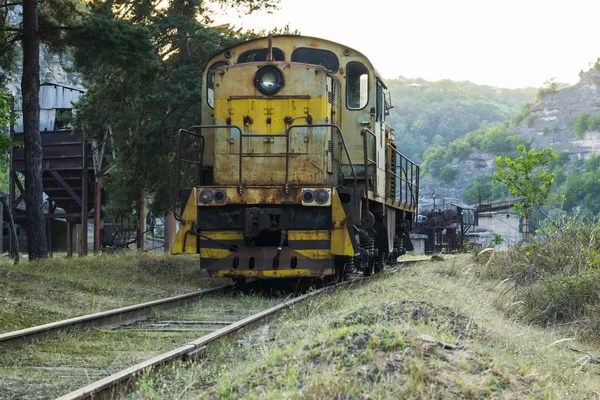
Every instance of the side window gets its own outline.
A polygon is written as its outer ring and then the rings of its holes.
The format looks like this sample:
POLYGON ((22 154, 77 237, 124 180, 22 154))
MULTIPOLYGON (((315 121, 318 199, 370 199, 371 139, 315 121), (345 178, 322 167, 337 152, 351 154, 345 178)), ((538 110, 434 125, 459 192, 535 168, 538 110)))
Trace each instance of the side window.
POLYGON ((214 70, 219 67, 229 64, 225 61, 220 61, 211 65, 207 73, 207 102, 210 107, 214 109, 214 77, 215 75, 214 70))
POLYGON ((384 94, 383 87, 380 82, 377 82, 376 93, 376 105, 377 121, 383 121, 384 119, 384 108, 385 104, 384 99, 384 94))
POLYGON ((352 61, 346 65, 346 105, 348 109, 355 110, 364 108, 368 104, 369 82, 369 73, 367 68, 361 63, 352 61))

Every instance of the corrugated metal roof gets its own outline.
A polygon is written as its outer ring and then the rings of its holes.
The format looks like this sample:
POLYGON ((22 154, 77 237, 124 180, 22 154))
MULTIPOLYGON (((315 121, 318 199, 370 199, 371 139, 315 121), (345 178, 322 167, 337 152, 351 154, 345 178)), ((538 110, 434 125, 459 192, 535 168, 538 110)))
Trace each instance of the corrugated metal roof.
MULTIPOLYGON (((53 82, 45 82, 40 85, 40 91, 39 95, 40 101, 40 107, 47 110, 54 109, 72 109, 74 105, 86 91, 85 88, 76 86, 53 82)), ((19 99, 15 104, 15 111, 22 111, 22 104, 19 99)))

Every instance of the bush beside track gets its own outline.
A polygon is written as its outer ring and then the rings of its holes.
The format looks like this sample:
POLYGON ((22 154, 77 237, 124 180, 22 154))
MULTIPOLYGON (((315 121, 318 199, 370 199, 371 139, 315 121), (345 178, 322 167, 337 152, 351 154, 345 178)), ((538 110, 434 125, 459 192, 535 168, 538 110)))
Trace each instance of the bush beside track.
POLYGON ((505 251, 491 252, 480 255, 478 261, 482 264, 481 273, 484 278, 495 280, 502 280, 503 295, 498 302, 509 315, 515 316, 527 323, 533 323, 550 328, 562 328, 564 335, 573 335, 595 344, 600 343, 598 332, 600 328, 600 224, 586 224, 571 221, 560 223, 560 228, 554 227, 551 232, 536 239, 530 243, 518 245, 505 251))
POLYGON ((575 341, 563 342, 561 333, 523 324, 498 309, 496 301, 505 289, 481 276, 483 266, 474 261, 471 255, 462 255, 437 263, 422 263, 331 294, 316 297, 291 309, 270 325, 209 347, 201 365, 183 364, 157 374, 146 374, 138 383, 138 390, 131 398, 201 398, 264 399, 296 398, 311 399, 334 398, 519 398, 592 397, 600 391, 600 384, 596 379, 598 367, 590 363, 582 366, 580 353, 569 350, 566 346, 588 351, 584 344, 575 341))

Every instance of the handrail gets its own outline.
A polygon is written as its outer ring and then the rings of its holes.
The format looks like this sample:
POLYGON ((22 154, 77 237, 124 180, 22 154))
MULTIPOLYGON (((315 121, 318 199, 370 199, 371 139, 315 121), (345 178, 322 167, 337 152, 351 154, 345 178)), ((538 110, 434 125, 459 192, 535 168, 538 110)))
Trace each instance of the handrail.
POLYGON ((398 179, 405 184, 408 190, 404 194, 402 190, 402 186, 400 186, 400 197, 396 199, 396 192, 394 195, 395 200, 400 200, 407 204, 418 205, 418 187, 420 168, 417 164, 407 158, 394 147, 390 145, 387 146, 395 153, 394 157, 399 156, 399 163, 396 162, 395 169, 400 169, 400 175, 395 170, 387 169, 391 176, 398 179), (410 180, 408 176, 408 168, 410 164, 410 180), (408 191, 410 191, 410 203, 408 203, 408 191))
MULTIPOLYGON (((238 190, 242 191, 242 158, 249 156, 243 154, 243 137, 265 137, 269 138, 282 137, 286 137, 286 151, 285 156, 286 160, 285 173, 285 186, 286 194, 289 189, 289 141, 290 131, 295 128, 333 128, 340 138, 350 165, 354 182, 354 206, 351 212, 346 217, 343 222, 344 224, 349 220, 350 216, 354 216, 357 208, 358 190, 357 175, 344 136, 340 127, 336 124, 304 124, 289 126, 286 130, 285 134, 244 134, 241 128, 235 125, 195 125, 187 129, 179 129, 178 134, 173 175, 174 177, 171 182, 170 195, 170 207, 174 213, 172 195, 173 197, 173 191, 179 189, 179 175, 181 168, 181 161, 190 162, 191 160, 182 159, 181 155, 183 150, 184 134, 201 138, 203 142, 202 129, 236 129, 240 135, 240 153, 238 190), (199 130, 199 132, 194 131, 199 130)), ((261 157, 261 155, 254 155, 251 157, 261 157)), ((202 153, 204 150, 204 146, 202 146, 202 153)))
POLYGON ((241 195, 243 189, 242 180, 242 163, 243 157, 284 157, 281 155, 273 154, 265 155, 261 154, 243 155, 243 142, 242 138, 247 137, 253 137, 257 138, 261 137, 266 138, 273 138, 282 137, 286 138, 285 167, 285 179, 284 188, 286 195, 289 191, 288 171, 289 169, 289 128, 285 134, 244 134, 240 131, 239 159, 239 170, 238 191, 241 195))
POLYGON ((376 194, 377 182, 377 164, 376 160, 370 160, 368 152, 368 146, 367 133, 374 137, 375 141, 375 148, 377 145, 377 138, 376 134, 371 131, 366 127, 362 129, 361 134, 363 137, 364 168, 365 180, 366 211, 368 216, 369 210, 368 178, 369 176, 368 171, 368 167, 369 163, 375 165, 374 172, 374 181, 373 188, 374 194, 376 194))
POLYGON ((199 165, 201 169, 204 150, 204 137, 202 133, 202 129, 236 129, 242 134, 241 128, 235 125, 194 125, 187 129, 180 129, 177 134, 177 142, 171 182, 170 181, 169 196, 169 207, 176 217, 177 216, 173 202, 173 192, 179 189, 179 177, 181 170, 181 162, 192 163, 199 165), (201 139, 201 147, 200 162, 193 162, 182 157, 184 139, 188 137, 183 134, 198 137, 201 139), (199 133, 194 131, 199 130, 199 133))
MULTIPOLYGON (((286 134, 289 138, 290 131, 294 128, 307 128, 311 127, 314 128, 327 127, 334 128, 337 133, 338 134, 344 148, 345 153, 348 159, 351 169, 354 182, 354 206, 351 212, 346 217, 341 224, 345 224, 349 219, 351 215, 353 216, 356 210, 358 201, 358 187, 356 171, 353 164, 348 148, 341 129, 337 124, 304 124, 302 125, 293 125, 287 128, 286 134)), ((286 185, 288 181, 288 165, 286 161, 286 185)))

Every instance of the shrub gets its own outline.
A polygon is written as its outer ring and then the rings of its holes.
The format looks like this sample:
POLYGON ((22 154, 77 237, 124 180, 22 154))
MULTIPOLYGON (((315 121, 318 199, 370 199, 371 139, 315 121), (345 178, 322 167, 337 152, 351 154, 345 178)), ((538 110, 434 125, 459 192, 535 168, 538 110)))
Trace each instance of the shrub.
POLYGON ((455 168, 451 166, 444 166, 440 168, 439 172, 439 176, 442 181, 448 184, 449 184, 455 180, 458 174, 458 170, 455 168))
MULTIPOLYGON (((483 261, 487 267, 480 270, 484 277, 506 280, 512 287, 513 291, 507 291, 512 298, 512 303, 521 305, 516 315, 525 320, 545 326, 563 324, 585 324, 585 332, 597 328, 600 323, 596 310, 600 309, 600 295, 597 290, 600 285, 600 256, 598 249, 600 242, 600 224, 586 224, 572 220, 561 223, 560 227, 536 238, 533 242, 517 245, 502 253, 498 253, 490 260, 483 261)), ((508 311, 514 315, 516 310, 512 309, 508 311)))
POLYGON ((574 122, 573 129, 576 136, 580 138, 583 138, 585 134, 588 130, 588 122, 590 117, 590 113, 580 113, 576 118, 574 122))

